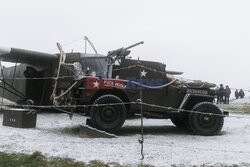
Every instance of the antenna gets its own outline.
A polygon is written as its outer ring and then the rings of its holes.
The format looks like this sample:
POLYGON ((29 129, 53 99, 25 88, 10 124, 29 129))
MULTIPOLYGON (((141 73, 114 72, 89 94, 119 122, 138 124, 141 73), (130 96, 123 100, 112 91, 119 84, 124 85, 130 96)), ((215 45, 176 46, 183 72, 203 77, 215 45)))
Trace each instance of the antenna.
POLYGON ((95 52, 95 54, 97 54, 97 50, 95 48, 94 44, 89 40, 87 36, 84 36, 85 44, 85 52, 86 54, 87 46, 87 41, 89 43, 92 48, 95 52))

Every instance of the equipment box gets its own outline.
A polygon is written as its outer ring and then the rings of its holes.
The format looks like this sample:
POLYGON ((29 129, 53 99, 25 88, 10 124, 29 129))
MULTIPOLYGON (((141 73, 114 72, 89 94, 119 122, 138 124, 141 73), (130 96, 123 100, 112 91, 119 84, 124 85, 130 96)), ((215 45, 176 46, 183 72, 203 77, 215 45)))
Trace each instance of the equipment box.
POLYGON ((3 114, 4 112, 3 119, 3 124, 4 126, 8 126, 22 128, 35 128, 36 126, 36 122, 37 116, 36 112, 31 111, 33 110, 27 109, 21 109, 14 108, 10 109, 4 109, 3 114))

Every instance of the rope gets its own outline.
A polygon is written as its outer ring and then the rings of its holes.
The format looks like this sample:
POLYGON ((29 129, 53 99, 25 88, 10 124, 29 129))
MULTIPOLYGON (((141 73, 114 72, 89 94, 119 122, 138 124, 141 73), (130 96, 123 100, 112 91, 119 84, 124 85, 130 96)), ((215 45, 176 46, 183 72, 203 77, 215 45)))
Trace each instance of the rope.
MULTIPOLYGON (((75 108, 79 108, 95 107, 107 106, 120 105, 142 105, 149 106, 151 107, 164 109, 170 112, 174 112, 175 113, 179 110, 180 112, 184 112, 200 114, 208 115, 213 116, 219 116, 224 117, 226 116, 222 114, 218 114, 202 112, 191 110, 181 109, 170 107, 163 106, 159 105, 142 102, 141 102, 139 98, 136 102, 129 102, 117 103, 101 104, 97 104, 79 105, 62 105, 58 106, 50 105, 29 105, 30 108, 39 109, 58 108, 68 109, 75 108)), ((27 108, 27 105, 23 105, 7 103, 4 103, 3 102, 2 107, 6 107, 23 108, 27 108)), ((234 115, 230 115, 227 117, 241 118, 245 118, 250 119, 250 116, 242 116, 234 115)), ((234 111, 226 110, 229 112, 233 112, 234 111)))
MULTIPOLYGON (((62 76, 56 77, 52 76, 46 77, 35 77, 31 78, 21 77, 10 78, 2 77, 1 75, 0 79, 4 79, 9 80, 13 79, 18 80, 27 80, 25 79, 34 80, 45 80, 52 79, 56 80, 57 78, 60 79, 73 78, 75 77, 71 75, 69 76, 62 76)), ((125 70, 126 69, 134 68, 136 65, 132 65, 134 66, 122 67, 124 68, 114 69, 113 71, 125 70)), ((96 73, 96 74, 100 74, 104 72, 103 71, 101 72, 96 73)), ((94 78, 91 76, 84 76, 87 78, 89 77, 94 78)), ((67 68, 66 65, 65 67, 67 68)), ((73 69, 68 69, 71 70, 73 69)), ((104 78, 107 79, 109 78, 104 78)))
MULTIPOLYGON (((64 47, 72 44, 79 41, 84 39, 85 38, 82 37, 78 38, 67 43, 61 45, 64 47)), ((48 50, 48 52, 51 52, 57 50, 57 48, 52 49, 48 50)))
MULTIPOLYGON (((21 77, 23 78, 19 77, 16 77, 13 79, 18 80, 25 80, 29 79, 30 80, 43 80, 56 79, 56 77, 38 77, 30 78, 26 77, 28 78, 21 77)), ((57 78, 61 79, 70 78, 74 78, 74 76, 61 76, 57 78)), ((13 78, 6 78, 0 77, 0 80, 4 79, 6 80, 10 80, 13 78)))
MULTIPOLYGON (((67 109, 80 107, 85 108, 94 106, 97 107, 106 106, 111 105, 109 106, 118 105, 124 105, 133 104, 137 104, 137 102, 123 102, 121 103, 116 103, 102 104, 98 104, 82 105, 62 105, 58 106, 50 105, 29 105, 30 108, 38 108, 42 109, 55 108, 55 107, 58 108, 69 108, 67 109)), ((10 103, 8 104, 7 104, 2 105, 6 107, 23 108, 27 108, 27 105, 12 104, 10 103)))
POLYGON ((142 68, 144 68, 152 71, 155 72, 163 74, 166 74, 166 72, 161 71, 151 68, 144 66, 139 64, 138 66, 142 68))
POLYGON ((170 82, 166 84, 158 86, 148 86, 141 83, 140 83, 133 81, 125 80, 123 81, 134 83, 134 84, 142 86, 141 88, 141 90, 143 86, 144 87, 150 89, 158 89, 166 87, 170 85, 176 81, 176 80, 177 79, 173 80, 170 82))
POLYGON ((77 80, 76 82, 69 87, 66 91, 59 95, 54 97, 55 101, 56 100, 68 93, 78 82, 77 80))

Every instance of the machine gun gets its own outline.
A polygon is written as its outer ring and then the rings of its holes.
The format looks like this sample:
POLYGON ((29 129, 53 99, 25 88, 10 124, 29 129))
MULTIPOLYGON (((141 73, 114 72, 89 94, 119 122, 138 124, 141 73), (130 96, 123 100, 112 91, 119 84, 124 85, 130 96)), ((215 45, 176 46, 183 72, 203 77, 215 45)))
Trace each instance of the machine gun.
POLYGON ((130 49, 141 44, 145 44, 144 43, 142 40, 141 42, 139 42, 130 46, 126 47, 125 49, 124 47, 111 51, 109 51, 107 57, 111 58, 116 57, 116 59, 119 59, 124 58, 128 55, 130 54, 129 48, 130 49))
POLYGON ((120 59, 124 58, 130 54, 129 48, 130 49, 138 45, 143 44, 145 43, 142 41, 140 42, 139 42, 130 46, 129 46, 125 48, 124 47, 111 51, 109 51, 107 55, 108 59, 108 67, 107 76, 110 78, 112 75, 112 67, 115 62, 120 60, 120 59))

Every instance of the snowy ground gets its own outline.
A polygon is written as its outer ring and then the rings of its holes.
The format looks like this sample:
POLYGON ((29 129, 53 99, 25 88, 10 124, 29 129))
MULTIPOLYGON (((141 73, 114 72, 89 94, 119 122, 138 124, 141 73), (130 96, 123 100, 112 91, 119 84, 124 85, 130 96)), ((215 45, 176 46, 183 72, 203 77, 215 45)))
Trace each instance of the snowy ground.
MULTIPOLYGON (((35 151, 41 151, 44 155, 53 156, 67 157, 86 162, 93 160, 100 160, 106 162, 117 162, 121 164, 128 164, 135 165, 141 163, 140 146, 138 143, 140 127, 140 120, 128 120, 118 135, 118 138, 110 139, 87 139, 78 137, 77 126, 85 121, 85 117, 74 117, 71 121, 66 114, 55 114, 43 113, 38 115, 37 127, 34 129, 22 129, 3 126, 0 125, 0 151, 11 152, 31 153, 35 151)), ((216 163, 231 164, 250 163, 250 118, 239 118, 231 117, 225 119, 225 125, 220 135, 210 137, 196 136, 187 131, 178 129, 173 126, 169 120, 161 120, 145 119, 145 139, 144 148, 145 158, 143 163, 158 166, 167 166, 171 164, 199 165, 204 164, 218 164, 216 163)), ((0 124, 2 124, 2 114, 0 114, 0 124)))
POLYGON ((230 104, 249 104, 250 102, 250 96, 246 97, 242 99, 236 99, 234 98, 230 100, 230 104))
POLYGON ((245 92, 245 97, 242 99, 236 99, 234 96, 234 92, 232 95, 231 93, 230 104, 250 104, 250 92, 246 91, 245 92))

